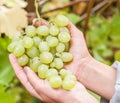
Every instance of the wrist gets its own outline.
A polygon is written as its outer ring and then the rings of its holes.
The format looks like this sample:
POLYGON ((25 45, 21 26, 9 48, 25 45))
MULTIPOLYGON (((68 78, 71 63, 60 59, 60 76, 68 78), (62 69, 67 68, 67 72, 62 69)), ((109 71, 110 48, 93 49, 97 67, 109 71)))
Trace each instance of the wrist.
POLYGON ((116 71, 109 66, 106 65, 99 62, 91 57, 91 58, 88 59, 84 62, 86 63, 79 64, 79 66, 76 72, 76 76, 78 80, 79 81, 89 89, 95 92, 100 95, 109 100, 111 98, 114 93, 114 88, 116 77, 116 71))

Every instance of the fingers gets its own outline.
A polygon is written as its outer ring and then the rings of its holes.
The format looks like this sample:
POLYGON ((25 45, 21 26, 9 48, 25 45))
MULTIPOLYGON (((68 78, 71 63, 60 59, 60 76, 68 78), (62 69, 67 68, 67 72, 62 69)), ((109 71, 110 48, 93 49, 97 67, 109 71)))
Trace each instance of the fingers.
POLYGON ((77 29, 75 25, 74 25, 70 22, 67 27, 68 27, 69 31, 70 29, 71 37, 70 45, 71 45, 70 51, 74 56, 74 58, 81 58, 85 56, 87 55, 85 54, 89 54, 85 40, 82 32, 78 29, 77 29))
POLYGON ((18 65, 16 57, 12 54, 10 54, 9 57, 11 63, 16 75, 21 82, 24 86, 29 92, 31 95, 37 97, 37 98, 42 100, 42 99, 37 93, 35 90, 28 81, 25 73, 24 72, 22 67, 18 65))
POLYGON ((45 85, 43 83, 45 82, 39 78, 29 67, 25 67, 24 70, 26 74, 28 79, 31 84, 35 89, 36 91, 41 92, 43 88, 44 89, 43 85, 45 85))
POLYGON ((83 39, 83 33, 74 25, 70 22, 69 23, 67 26, 70 31, 72 37, 81 38, 82 37, 83 39))
POLYGON ((52 99, 51 98, 52 92, 50 90, 46 90, 49 88, 47 86, 49 85, 45 83, 47 82, 45 80, 41 80, 29 67, 25 67, 24 70, 30 83, 33 87, 33 89, 34 87, 36 91, 40 94, 43 94, 41 95, 43 99, 43 101, 51 103, 57 103, 52 99))

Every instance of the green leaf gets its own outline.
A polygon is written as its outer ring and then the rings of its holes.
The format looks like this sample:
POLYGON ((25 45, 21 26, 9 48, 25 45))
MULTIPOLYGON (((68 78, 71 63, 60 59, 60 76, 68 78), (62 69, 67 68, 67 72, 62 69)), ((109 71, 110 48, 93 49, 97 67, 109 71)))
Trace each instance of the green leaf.
POLYGON ((14 74, 13 70, 9 61, 7 49, 7 46, 9 42, 8 43, 9 39, 6 37, 4 38, 0 38, 0 59, 1 57, 0 62, 0 84, 4 85, 8 85, 8 84, 13 78, 14 74))
POLYGON ((115 52, 114 58, 115 60, 120 61, 120 50, 119 50, 115 52))
POLYGON ((119 37, 120 33, 120 27, 119 29, 120 23, 120 15, 119 14, 115 14, 117 15, 114 15, 111 23, 111 35, 116 35, 117 36, 118 35, 119 37))
POLYGON ((80 19, 81 18, 77 15, 73 13, 70 13, 66 15, 70 21, 74 24, 76 24, 80 19))
POLYGON ((0 103, 16 103, 14 97, 9 93, 5 92, 5 87, 4 87, 0 85, 0 103))

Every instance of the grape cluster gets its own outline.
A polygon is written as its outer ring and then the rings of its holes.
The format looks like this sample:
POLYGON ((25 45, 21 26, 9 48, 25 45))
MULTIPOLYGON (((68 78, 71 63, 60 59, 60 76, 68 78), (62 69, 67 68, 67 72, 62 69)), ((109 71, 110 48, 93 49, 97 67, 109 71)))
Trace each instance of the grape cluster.
POLYGON ((54 21, 49 24, 49 26, 43 25, 41 25, 37 27, 30 25, 26 27, 24 32, 22 33, 17 33, 13 36, 12 41, 9 45, 8 47, 8 51, 12 53, 17 57, 18 63, 21 66, 28 66, 35 72, 36 72, 41 79, 47 79, 49 82, 51 87, 54 88, 61 88, 61 87, 66 90, 71 90, 75 85, 76 81, 76 77, 69 71, 65 69, 64 68, 64 63, 67 63, 72 61, 73 60, 73 56, 69 51, 69 43, 71 38, 70 33, 66 26, 67 26, 69 21, 66 17, 62 15, 57 15, 59 16, 55 17, 54 21))

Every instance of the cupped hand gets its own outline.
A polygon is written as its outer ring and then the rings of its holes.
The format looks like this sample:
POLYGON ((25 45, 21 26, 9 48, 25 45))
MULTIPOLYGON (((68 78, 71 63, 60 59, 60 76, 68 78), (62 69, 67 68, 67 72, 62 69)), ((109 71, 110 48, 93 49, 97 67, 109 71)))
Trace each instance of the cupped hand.
POLYGON ((69 69, 71 71, 76 75, 76 71, 77 73, 78 69, 82 69, 82 65, 88 63, 92 58, 92 57, 89 52, 87 47, 83 33, 71 23, 69 23, 68 26, 67 26, 71 34, 70 49, 70 53, 73 54, 73 61, 66 65, 65 64, 65 68, 69 69))
POLYGON ((16 75, 21 82, 31 95, 45 102, 50 103, 98 103, 97 100, 88 93, 87 92, 84 86, 78 82, 77 82, 75 87, 72 90, 68 91, 64 90, 59 88, 60 89, 54 89, 49 86, 51 85, 49 85, 47 80, 42 80, 28 67, 22 68, 22 67, 18 65, 17 60, 17 58, 12 54, 9 55, 10 61, 11 63, 16 75))

